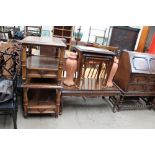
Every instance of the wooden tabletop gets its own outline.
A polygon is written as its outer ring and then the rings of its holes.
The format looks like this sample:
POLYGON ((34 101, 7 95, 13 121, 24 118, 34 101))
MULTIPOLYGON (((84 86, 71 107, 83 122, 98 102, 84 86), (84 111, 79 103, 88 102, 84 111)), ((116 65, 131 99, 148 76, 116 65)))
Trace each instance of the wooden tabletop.
POLYGON ((39 37, 33 36, 29 36, 27 37, 22 40, 21 39, 21 43, 27 45, 27 44, 32 45, 36 45, 41 46, 45 45, 47 46, 62 47, 66 47, 65 43, 63 42, 61 38, 49 37, 39 37))
POLYGON ((115 53, 106 49, 93 47, 85 46, 80 46, 78 45, 74 47, 74 49, 79 51, 83 53, 99 54, 111 55, 114 56, 115 54, 115 53))

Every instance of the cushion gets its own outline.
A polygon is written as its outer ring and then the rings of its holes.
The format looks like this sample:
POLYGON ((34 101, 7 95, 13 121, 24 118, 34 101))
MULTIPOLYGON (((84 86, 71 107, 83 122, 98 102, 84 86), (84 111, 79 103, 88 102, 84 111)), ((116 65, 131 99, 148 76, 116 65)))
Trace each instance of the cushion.
POLYGON ((2 78, 0 78, 0 103, 7 101, 11 99, 12 99, 13 95, 13 81, 4 79, 2 78))

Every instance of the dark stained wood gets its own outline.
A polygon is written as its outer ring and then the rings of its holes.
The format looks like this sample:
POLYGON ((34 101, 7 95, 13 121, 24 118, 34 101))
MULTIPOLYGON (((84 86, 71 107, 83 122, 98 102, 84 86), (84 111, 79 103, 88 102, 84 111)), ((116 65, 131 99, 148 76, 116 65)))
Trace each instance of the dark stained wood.
POLYGON ((74 48, 83 53, 95 54, 95 55, 99 54, 97 55, 107 55, 105 56, 111 55, 109 56, 113 55, 111 56, 115 55, 113 52, 106 49, 93 47, 85 46, 78 46, 80 45, 74 47, 74 48))
POLYGON ((72 86, 73 87, 68 87, 64 85, 63 86, 62 92, 62 96, 103 96, 116 95, 120 93, 119 89, 115 86, 111 88, 104 87, 103 84, 103 79, 99 79, 99 80, 91 78, 85 78, 87 79, 82 79, 80 82, 80 87, 72 86))
MULTIPOLYGON (((24 88, 24 95, 25 93, 24 102, 24 108, 25 116, 27 116, 27 114, 44 114, 44 113, 48 114, 55 113, 57 117, 59 113, 59 107, 56 107, 60 105, 60 103, 56 103, 61 101, 55 98, 60 96, 56 95, 56 90, 54 89, 48 89, 28 88, 24 88)), ((59 91, 58 89, 57 91, 59 91)))
POLYGON ((119 48, 121 50, 125 50, 123 49, 130 50, 134 50, 137 39, 139 32, 140 29, 134 28, 127 26, 113 26, 112 30, 111 37, 109 45, 111 46, 115 46, 119 48))
POLYGON ((114 99, 116 100, 114 103, 114 108, 118 108, 116 109, 119 110, 122 108, 129 109, 136 109, 147 108, 152 106, 152 102, 150 102, 150 98, 155 97, 155 74, 151 66, 155 66, 155 55, 153 55, 145 53, 141 53, 132 51, 125 51, 121 54, 119 62, 118 69, 114 78, 115 84, 119 89, 121 93, 119 99, 114 99), (147 101, 145 107, 142 103, 139 105, 130 105, 129 107, 124 107, 126 106, 126 102, 125 98, 128 98, 126 97, 130 97, 131 100, 134 96, 139 103, 141 97, 142 98, 147 98, 147 101))
MULTIPOLYGON (((67 85, 62 84, 62 92, 61 96, 78 96, 82 97, 87 96, 85 97, 110 96, 120 95, 120 91, 118 87, 114 86, 111 88, 105 87, 106 81, 109 75, 110 70, 113 62, 113 59, 115 55, 115 53, 105 49, 101 48, 91 47, 85 46, 75 46, 73 50, 77 52, 78 54, 78 61, 77 74, 75 74, 75 79, 76 85, 71 87, 65 86, 67 85)), ((62 112, 63 102, 61 101, 60 111, 62 112)))
POLYGON ((72 36, 73 26, 54 26, 53 29, 53 36, 56 37, 60 38, 64 38, 67 46, 66 49, 69 50, 70 50, 71 46, 71 42, 72 36))
POLYGON ((51 57, 56 57, 54 58, 58 57, 58 51, 56 50, 59 50, 55 47, 45 46, 40 46, 40 55, 51 57))
POLYGON ((54 113, 56 117, 57 117, 60 112, 60 103, 61 89, 62 87, 60 86, 61 82, 62 74, 62 68, 65 49, 66 46, 60 38, 46 37, 27 37, 21 41, 23 46, 22 63, 22 76, 23 82, 22 86, 24 91, 24 116, 27 116, 28 114, 45 113, 50 113, 48 114, 54 113), (29 45, 33 46, 34 45, 43 47, 41 52, 42 52, 40 56, 31 56, 27 57, 26 52, 26 47, 31 46, 29 45), (46 53, 51 52, 51 55, 46 53), (48 49, 48 51, 42 51, 45 50, 48 49), (52 49, 57 49, 55 50, 52 49))
MULTIPOLYGON (((86 73, 82 73, 85 72, 87 68, 93 68, 90 70, 97 70, 97 75, 96 75, 99 80, 99 78, 102 68, 105 72, 104 71, 105 83, 107 79, 110 71, 111 65, 112 67, 113 58, 115 55, 115 53, 106 49, 100 48, 91 47, 85 46, 75 46, 73 50, 75 50, 78 54, 78 69, 77 67, 78 75, 76 81, 76 82, 79 87, 80 79, 84 77, 82 76, 86 73), (98 66, 100 66, 99 68, 98 70, 98 66)), ((93 74, 94 72, 90 73, 93 74)))
POLYGON ((149 66, 154 66, 155 66, 155 56, 150 54, 144 53, 135 52, 131 51, 124 51, 120 57, 120 59, 118 69, 116 74, 114 78, 115 82, 122 90, 126 91, 130 91, 130 87, 131 89, 131 90, 135 89, 135 91, 140 91, 147 92, 148 88, 147 87, 149 83, 152 83, 151 78, 152 80, 155 76, 155 73, 153 72, 152 71, 152 67, 149 66), (135 84, 135 88, 133 88, 134 86, 135 84), (130 86, 131 84, 132 86, 132 87, 130 86), (122 75, 123 72, 123 77, 122 75), (143 85, 145 86, 140 86, 143 85), (139 84, 139 88, 138 86, 139 84), (150 64, 151 62, 151 65, 150 64))

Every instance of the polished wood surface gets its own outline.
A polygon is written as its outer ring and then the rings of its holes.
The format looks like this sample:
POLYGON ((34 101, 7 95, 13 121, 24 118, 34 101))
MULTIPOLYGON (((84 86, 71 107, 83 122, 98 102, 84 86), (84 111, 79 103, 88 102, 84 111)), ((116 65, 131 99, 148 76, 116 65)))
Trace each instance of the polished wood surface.
POLYGON ((62 89, 62 86, 60 86, 56 85, 57 80, 56 79, 46 78, 40 78, 36 77, 38 78, 33 78, 27 82, 22 84, 21 87, 24 88, 31 88, 36 89, 38 88, 41 89, 39 88, 44 89, 62 89))
POLYGON ((66 46, 64 42, 63 42, 61 38, 49 37, 41 37, 29 36, 25 38, 20 42, 24 45, 35 45, 42 46, 40 45, 45 46, 50 46, 59 47, 63 47, 65 48, 66 46))
POLYGON ((85 46, 78 46, 80 45, 74 47, 74 48, 83 53, 96 54, 94 55, 100 54, 98 55, 103 55, 104 54, 108 56, 109 54, 110 56, 115 54, 113 52, 106 49, 93 47, 85 46))
POLYGON ((79 87, 80 81, 80 79, 84 77, 83 76, 87 70, 88 67, 93 72, 90 74, 94 74, 94 71, 98 70, 97 71, 97 78, 98 80, 101 73, 102 69, 104 73, 102 76, 104 77, 105 81, 105 83, 103 85, 105 84, 109 75, 110 70, 112 65, 113 59, 115 55, 115 53, 106 49, 100 48, 91 47, 85 46, 75 46, 74 49, 78 54, 78 65, 77 70, 78 74, 77 76, 76 83, 79 87))
POLYGON ((60 38, 46 37, 35 37, 30 36, 28 37, 27 37, 21 41, 23 46, 22 59, 22 73, 23 85, 22 85, 24 92, 24 114, 25 118, 29 114, 41 113, 39 114, 47 113, 49 114, 54 113, 56 117, 57 117, 60 112, 60 107, 61 85, 62 73, 63 65, 63 61, 65 49, 66 46, 60 38), (43 47, 41 53, 39 56, 27 55, 26 50, 27 47, 32 46, 34 45, 43 47), (43 52, 45 51, 44 50, 48 49, 48 51, 43 52), (53 54, 51 54, 47 52, 51 52, 53 54), (54 90, 54 94, 52 93, 54 90))
POLYGON ((57 98, 60 98, 60 90, 54 89, 50 89, 44 88, 46 89, 39 88, 41 89, 35 88, 24 88, 24 115, 27 116, 29 114, 50 114, 54 113, 56 117, 59 115, 60 100, 57 98), (45 95, 42 95, 43 94, 45 95))
POLYGON ((93 47, 105 49, 107 49, 107 50, 115 52, 116 51, 120 49, 117 47, 111 46, 107 46, 103 45, 93 44, 93 47))
POLYGON ((120 57, 120 59, 118 69, 114 79, 116 83, 122 90, 127 91, 149 92, 152 91, 149 86, 155 85, 154 81, 155 75, 155 68, 154 70, 155 62, 155 56, 151 54, 135 52, 131 51, 124 51, 120 57), (124 73, 123 75, 122 77, 122 73, 124 73))
POLYGON ((115 112, 116 108, 119 112, 120 109, 129 109, 127 110, 136 109, 144 109, 152 107, 153 102, 152 104, 153 99, 155 96, 155 68, 154 70, 155 62, 155 56, 151 54, 135 52, 133 51, 125 51, 121 54, 119 62, 118 69, 114 78, 115 84, 117 86, 121 93, 119 97, 115 98, 116 97, 111 97, 114 107, 113 107, 115 112), (127 99, 131 103, 129 107, 127 104, 127 99), (142 101, 140 99, 144 100, 144 102, 140 102, 142 101), (134 104, 138 102, 140 104, 134 104), (134 99, 135 102, 131 101, 134 99))
POLYGON ((99 80, 91 78, 85 78, 80 81, 80 86, 78 87, 76 86, 68 87, 63 84, 62 95, 65 96, 104 96, 115 95, 120 94, 120 93, 119 89, 115 86, 111 88, 104 87, 103 84, 103 79, 99 79, 99 80))

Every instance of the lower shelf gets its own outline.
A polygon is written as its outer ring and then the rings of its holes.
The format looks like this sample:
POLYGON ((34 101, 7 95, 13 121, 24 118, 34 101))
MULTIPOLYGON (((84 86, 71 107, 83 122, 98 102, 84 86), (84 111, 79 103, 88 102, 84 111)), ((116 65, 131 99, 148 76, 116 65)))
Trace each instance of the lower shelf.
POLYGON ((27 116, 27 114, 51 114, 55 113, 57 116, 59 113, 60 99, 59 90, 53 89, 37 89, 27 88, 25 89, 24 90, 24 115, 27 116))

